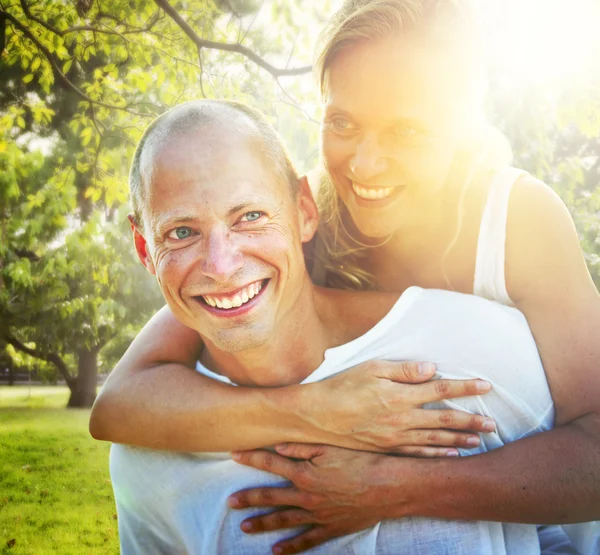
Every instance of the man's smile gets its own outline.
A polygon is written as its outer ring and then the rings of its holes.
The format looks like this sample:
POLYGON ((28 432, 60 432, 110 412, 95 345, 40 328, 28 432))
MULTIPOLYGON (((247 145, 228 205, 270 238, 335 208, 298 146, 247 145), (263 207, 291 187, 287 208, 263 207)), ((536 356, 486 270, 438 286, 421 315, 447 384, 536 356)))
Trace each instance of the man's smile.
POLYGON ((221 316, 236 316, 247 312, 255 305, 257 300, 270 281, 270 279, 263 279, 251 283, 238 289, 225 293, 216 293, 194 296, 194 299, 202 304, 211 313, 221 316))

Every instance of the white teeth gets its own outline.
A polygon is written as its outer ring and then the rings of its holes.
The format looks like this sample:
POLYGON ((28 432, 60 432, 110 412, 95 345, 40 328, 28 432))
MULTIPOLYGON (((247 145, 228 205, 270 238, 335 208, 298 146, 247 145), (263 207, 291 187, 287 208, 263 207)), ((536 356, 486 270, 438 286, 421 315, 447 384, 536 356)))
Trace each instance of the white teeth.
POLYGON ((393 187, 381 188, 367 188, 354 184, 352 184, 353 191, 360 197, 368 200, 381 199, 388 197, 393 192, 393 187))
POLYGON ((237 308, 248 302, 251 299, 258 294, 262 287, 262 282, 256 282, 246 287, 242 290, 238 292, 232 297, 222 297, 202 296, 206 303, 212 307, 217 307, 223 309, 237 308))

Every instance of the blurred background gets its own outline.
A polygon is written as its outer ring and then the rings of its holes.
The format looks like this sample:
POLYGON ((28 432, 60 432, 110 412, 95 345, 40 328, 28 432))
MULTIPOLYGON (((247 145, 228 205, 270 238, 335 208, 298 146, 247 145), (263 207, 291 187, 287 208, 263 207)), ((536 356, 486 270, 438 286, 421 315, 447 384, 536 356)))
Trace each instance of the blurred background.
MULTIPOLYGON (((300 0, 0 0, 0 553, 117 553, 116 524, 106 463, 107 448, 86 436, 87 415, 98 386, 143 324, 162 304, 158 288, 134 255, 127 218, 127 173, 135 145, 152 118, 179 102, 200 97, 237 99, 260 109, 278 129, 301 173, 317 166, 320 107, 310 70, 313 49, 320 28, 341 2, 300 0)), ((593 280, 600 286, 600 3, 596 0, 481 0, 481 19, 485 29, 489 67, 488 115, 491 121, 507 136, 513 148, 515 163, 555 188, 572 213, 593 280)))

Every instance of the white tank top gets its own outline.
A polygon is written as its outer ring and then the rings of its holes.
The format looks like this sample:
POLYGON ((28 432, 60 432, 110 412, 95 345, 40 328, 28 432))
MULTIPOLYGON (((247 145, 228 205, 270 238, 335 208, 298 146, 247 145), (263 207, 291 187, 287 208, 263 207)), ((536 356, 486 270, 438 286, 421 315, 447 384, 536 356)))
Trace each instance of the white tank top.
POLYGON ((507 291, 505 279, 505 255, 506 231, 509 199, 514 183, 527 172, 514 168, 504 168, 497 173, 490 186, 486 203, 481 221, 477 247, 473 294, 477 296, 496 301, 508 306, 515 306, 507 291))

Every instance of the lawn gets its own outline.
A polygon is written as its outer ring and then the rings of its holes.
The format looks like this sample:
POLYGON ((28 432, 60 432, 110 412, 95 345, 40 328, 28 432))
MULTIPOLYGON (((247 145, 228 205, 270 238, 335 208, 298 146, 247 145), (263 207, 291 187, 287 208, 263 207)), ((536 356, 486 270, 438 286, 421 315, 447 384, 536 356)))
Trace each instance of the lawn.
POLYGON ((118 554, 117 521, 108 470, 108 444, 92 440, 87 431, 89 410, 64 409, 68 395, 66 388, 56 387, 0 386, 0 555, 51 554, 118 554))

